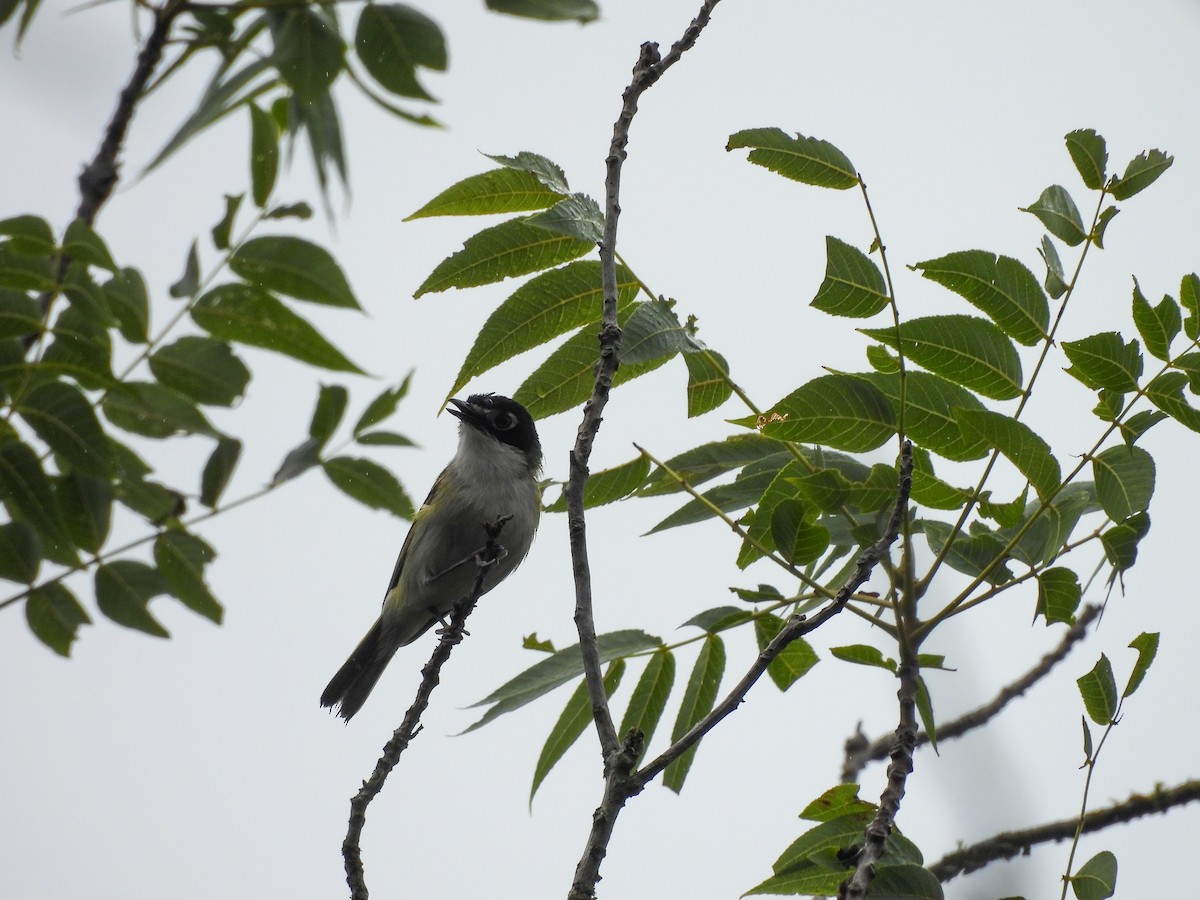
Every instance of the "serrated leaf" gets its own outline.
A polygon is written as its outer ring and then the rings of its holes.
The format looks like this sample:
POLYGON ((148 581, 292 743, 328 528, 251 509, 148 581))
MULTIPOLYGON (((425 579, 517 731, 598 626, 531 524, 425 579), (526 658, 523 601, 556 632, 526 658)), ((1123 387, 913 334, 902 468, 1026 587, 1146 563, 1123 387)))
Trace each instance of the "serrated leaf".
POLYGON ((250 157, 251 191, 253 201, 259 209, 265 208, 273 192, 277 180, 279 167, 279 130, 270 114, 251 102, 247 102, 251 123, 251 140, 250 157))
POLYGON ((1173 299, 1167 296, 1156 306, 1151 306, 1142 293, 1135 277, 1134 283, 1132 311, 1134 322, 1145 344, 1147 351, 1159 359, 1166 361, 1170 359, 1170 343, 1180 330, 1181 324, 1181 316, 1179 308, 1173 299))
POLYGON ((17 410, 21 417, 50 448, 70 463, 71 467, 81 472, 101 477, 111 477, 113 473, 113 462, 106 435, 95 414, 92 405, 79 389, 64 381, 46 381, 37 385, 21 397, 17 410))
POLYGON ((1130 161, 1123 175, 1112 180, 1110 192, 1116 200, 1124 200, 1139 193, 1159 178, 1173 163, 1175 158, 1155 148, 1137 156, 1130 161))
POLYGON ((80 625, 92 623, 90 617, 72 593, 60 583, 45 584, 34 590, 27 599, 25 605, 26 620, 33 634, 48 647, 61 656, 69 657, 71 646, 77 637, 80 625))
POLYGON ((742 424, 753 427, 762 421, 761 431, 765 436, 784 441, 821 444, 850 452, 863 452, 879 447, 895 433, 895 415, 891 404, 880 390, 862 379, 835 373, 813 379, 768 409, 759 420, 749 419, 736 420, 736 424, 742 424))
POLYGON ((341 422, 348 402, 349 395, 346 388, 338 385, 321 385, 309 428, 309 436, 324 445, 328 440, 341 422))
POLYGON ((937 477, 934 473, 929 453, 922 448, 914 446, 913 451, 914 462, 911 491, 912 502, 929 508, 944 510, 959 509, 967 502, 971 495, 971 491, 953 486, 937 477))
POLYGON ((1138 652, 1138 657, 1122 694, 1122 698, 1132 695, 1139 687, 1156 656, 1159 644, 1160 634, 1143 632, 1133 639, 1128 646, 1138 652))
POLYGON ((252 239, 241 245, 229 261, 230 269, 255 287, 304 300, 337 307, 361 309, 342 270, 330 253, 320 246, 294 236, 265 236, 252 239))
POLYGON ((174 529, 163 531, 156 539, 153 552, 156 565, 167 586, 168 591, 190 609, 220 625, 224 609, 212 594, 204 580, 204 569, 216 555, 214 550, 203 540, 185 531, 174 529))
POLYGON ((250 285, 228 284, 212 289, 199 298, 190 311, 195 323, 219 340, 234 341, 278 352, 317 367, 338 371, 364 373, 328 341, 306 320, 292 312, 270 293, 250 285))
POLYGON ((1098 725, 1107 726, 1112 720, 1117 708, 1118 696, 1111 664, 1103 653, 1091 671, 1076 681, 1089 718, 1098 725))
POLYGON ((963 427, 981 434, 1023 474, 1042 498, 1046 498, 1058 488, 1061 480, 1061 470, 1047 443, 1023 423, 1008 416, 989 410, 966 410, 959 409, 956 414, 963 427))
MULTIPOLYGON (((536 763, 529 798, 530 805, 538 788, 550 771, 593 721, 591 704, 586 681, 582 681, 568 701, 546 740, 536 763)), ((603 682, 606 696, 611 697, 622 679, 626 666, 625 660, 618 659, 609 664, 603 678, 603 682)))
POLYGON ((883 653, 873 646, 862 644, 850 645, 830 648, 830 653, 836 658, 855 664, 879 668, 895 673, 897 669, 897 664, 895 660, 885 657, 883 653))
POLYGON ((413 505, 400 483, 390 471, 372 460, 342 456, 323 461, 322 467, 332 483, 347 495, 370 508, 383 509, 401 518, 411 520, 415 512, 413 505))
POLYGON ((68 536, 77 547, 92 553, 98 553, 108 537, 111 525, 114 490, 108 480, 72 472, 55 480, 55 496, 61 522, 68 536))
POLYGON ((559 195, 569 194, 569 186, 564 171, 556 163, 541 155, 528 151, 521 151, 514 156, 484 154, 488 158, 505 167, 534 174, 544 186, 559 195))
POLYGON ((1120 427, 1123 440, 1131 447, 1149 429, 1160 422, 1169 418, 1166 413, 1156 410, 1141 410, 1120 423, 1120 427))
POLYGON ((1180 372, 1164 372, 1153 379, 1146 387, 1145 396, 1159 409, 1194 432, 1200 432, 1200 411, 1190 405, 1183 395, 1183 389, 1188 383, 1188 376, 1180 372))
POLYGON ((1023 382, 1020 358, 1010 339, 990 321, 967 315, 945 315, 913 319, 901 323, 898 336, 896 327, 873 329, 860 329, 864 335, 900 350, 914 363, 954 383, 993 399, 1006 400, 1020 396, 1023 382))
POLYGON ((147 437, 161 439, 180 434, 203 434, 215 437, 221 436, 192 400, 183 394, 159 383, 128 381, 116 386, 106 394, 101 407, 109 422, 126 431, 147 437))
POLYGON ((1104 900, 1114 895, 1118 868, 1116 856, 1109 851, 1101 851, 1086 862, 1070 879, 1073 891, 1078 900, 1104 900))
POLYGON ((226 209, 222 218, 211 231, 214 248, 221 251, 230 249, 231 233, 237 213, 244 198, 243 194, 224 196, 226 209))
MULTIPOLYGON (((733 435, 723 440, 707 443, 679 454, 666 461, 664 465, 691 486, 696 486, 721 475, 767 457, 789 455, 784 444, 755 433, 733 435)), ((648 478, 645 485, 638 492, 638 496, 654 496, 682 491, 682 487, 661 468, 656 468, 648 478)))
POLYGON ((674 684, 676 664, 674 655, 665 647, 648 656, 646 666, 635 687, 618 729, 618 736, 623 738, 635 729, 643 734, 643 752, 638 762, 645 756, 645 749, 649 747, 662 716, 674 684))
POLYGON ((1102 388, 1120 392, 1129 392, 1137 389, 1137 383, 1143 371, 1143 363, 1139 343, 1135 340, 1126 344, 1122 336, 1115 332, 1105 332, 1086 337, 1080 340, 1063 342, 1061 347, 1072 364, 1066 371, 1087 386, 1094 389, 1102 388))
POLYGON ((548 21, 576 21, 585 24, 599 18, 599 6, 592 0, 487 0, 487 8, 493 11, 520 17, 548 21))
POLYGON ((13 518, 23 520, 37 531, 42 539, 42 552, 45 557, 63 565, 79 565, 79 557, 58 515, 51 485, 35 452, 25 443, 15 440, 9 440, 0 444, 0 496, 13 518))
POLYGON ((19 521, 13 521, 0 524, 0 578, 17 583, 31 585, 36 580, 41 560, 41 546, 37 535, 31 526, 19 521))
MULTIPOLYGON (((713 708, 724 672, 726 657, 724 643, 718 635, 710 634, 704 640, 688 681, 672 731, 672 744, 682 737, 713 708)), ((663 785, 678 794, 681 790, 692 764, 699 744, 695 744, 669 764, 663 774, 663 785)))
POLYGON ((559 200, 548 209, 534 214, 526 219, 527 223, 552 232, 596 244, 602 242, 604 226, 604 215, 596 201, 586 194, 576 193, 559 200))
MULTIPOLYGON (((625 463, 593 473, 586 480, 584 492, 584 508, 593 508, 611 503, 630 495, 644 482, 650 470, 650 461, 645 456, 641 455, 625 463)), ((552 504, 546 507, 546 512, 565 512, 567 508, 565 489, 561 496, 552 504)))
POLYGON ((436 22, 415 8, 402 4, 385 4, 369 4, 363 7, 356 26, 355 43, 360 60, 374 79, 389 92, 401 96, 425 100, 434 100, 417 80, 416 71, 419 66, 443 72, 447 66, 446 40, 436 22))
POLYGON ((725 513, 748 507, 760 501, 764 493, 775 479, 782 468, 794 459, 789 453, 763 459, 746 466, 733 483, 721 485, 703 493, 704 501, 693 499, 658 523, 647 533, 651 534, 674 527, 703 521, 715 515, 711 506, 725 513))
POLYGON ((146 343, 148 339, 148 329, 150 316, 148 291, 144 280, 140 272, 132 268, 123 268, 111 279, 102 286, 107 304, 117 321, 121 335, 128 341, 135 343, 146 343))
POLYGON ((1052 185, 1045 189, 1036 201, 1029 206, 1020 209, 1037 217, 1049 232, 1071 246, 1077 246, 1085 240, 1087 236, 1078 208, 1067 190, 1059 185, 1052 185))
POLYGON ((833 315, 857 318, 869 318, 888 306, 888 294, 885 281, 877 266, 867 255, 851 245, 831 236, 826 236, 826 250, 827 262, 824 280, 811 304, 815 308, 833 315))
POLYGON ((1065 137, 1067 149, 1086 187, 1093 190, 1102 188, 1106 179, 1108 155, 1104 138, 1092 129, 1080 129, 1068 133, 1065 137))
POLYGON ((203 404, 232 407, 243 395, 251 377, 250 371, 226 343, 202 336, 186 336, 154 352, 149 359, 150 369, 159 382, 203 404))
POLYGON ((697 417, 720 407, 732 396, 733 390, 728 376, 729 370, 727 361, 722 355, 711 350, 705 350, 694 352, 686 352, 683 356, 688 372, 687 399, 687 418, 697 417))
POLYGON ((158 637, 169 638, 169 633, 149 612, 148 603, 154 597, 167 592, 166 581, 158 571, 143 563, 130 560, 119 560, 97 566, 94 577, 94 586, 97 606, 107 618, 124 626, 158 637))
POLYGON ((860 786, 856 783, 848 783, 838 785, 826 791, 802 810, 798 817, 804 820, 819 822, 831 821, 849 815, 864 817, 873 815, 876 808, 873 804, 859 798, 858 794, 860 786))
POLYGON ((678 353, 689 351, 695 346, 687 327, 680 323, 671 301, 656 300, 635 303, 628 319, 623 325, 621 360, 623 365, 634 366, 670 357, 678 353))
POLYGON ((407 217, 403 221, 436 216, 501 214, 543 209, 552 206, 562 198, 562 193, 549 187, 533 172, 505 167, 478 174, 462 180, 443 191, 407 217))
MULTIPOLYGON (((462 733, 470 732, 507 713, 519 708, 583 674, 582 658, 578 643, 557 652, 533 665, 505 683, 472 706, 491 706, 485 714, 462 733)), ((604 663, 661 646, 662 640, 639 630, 624 630, 598 635, 597 644, 600 662, 604 663)))
POLYGON ((218 440, 203 469, 201 479, 200 502, 207 507, 215 509, 233 473, 241 454, 242 446, 240 440, 223 437, 218 440))
POLYGON ((1123 445, 1107 449, 1093 457, 1093 473, 1099 500, 1109 518, 1118 523, 1123 521, 1135 513, 1146 510, 1153 494, 1155 482, 1155 464, 1150 454, 1140 447, 1123 445))
POLYGON ((847 156, 828 142, 798 134, 794 139, 778 128, 756 128, 740 131, 730 136, 726 146, 727 151, 742 148, 750 148, 749 161, 796 181, 815 186, 844 190, 859 184, 857 171, 847 156))
MULTIPOLYGON (((787 561, 795 565, 806 565, 816 561, 830 545, 830 534, 823 525, 807 521, 809 514, 808 505, 798 498, 790 498, 782 501, 770 513, 770 528, 774 544, 779 554, 787 561)), ((756 511, 756 519, 762 513, 756 511)))
POLYGON ((1064 567, 1055 567, 1042 571, 1037 575, 1038 587, 1037 612, 1043 615, 1047 625, 1058 622, 1072 624, 1075 620, 1075 613, 1081 599, 1082 591, 1077 575, 1074 571, 1064 567))
MULTIPOLYGON (((796 638, 788 644, 778 656, 768 664, 767 673, 780 691, 785 691, 806 674, 820 661, 818 655, 808 643, 801 638, 796 638)), ((760 652, 775 638, 785 625, 784 620, 771 614, 762 614, 754 618, 756 643, 760 652)))
MULTIPOLYGON (((909 370, 905 375, 905 424, 907 435, 919 446, 950 460, 965 461, 983 458, 992 447, 984 436, 962 430, 956 416, 955 409, 980 410, 985 408, 976 396, 964 388, 934 374, 909 370)), ((875 373, 858 373, 854 376, 865 380, 881 391, 896 409, 900 401, 900 382, 898 376, 875 373)))
POLYGON ((452 288, 462 288, 493 283, 509 278, 551 268, 584 255, 594 248, 594 243, 549 231, 529 223, 527 218, 516 218, 482 230, 465 241, 462 249, 441 262, 414 293, 415 297, 452 288))
MULTIPOLYGON (((918 263, 914 266, 923 276, 952 290, 982 311, 1008 335, 1022 344, 1032 346, 1047 336, 1049 325, 1049 309, 1048 302, 1032 272, 1016 259, 980 250, 969 250, 949 254, 940 258, 918 263)), ((1057 263, 1057 254, 1051 257, 1057 263)))

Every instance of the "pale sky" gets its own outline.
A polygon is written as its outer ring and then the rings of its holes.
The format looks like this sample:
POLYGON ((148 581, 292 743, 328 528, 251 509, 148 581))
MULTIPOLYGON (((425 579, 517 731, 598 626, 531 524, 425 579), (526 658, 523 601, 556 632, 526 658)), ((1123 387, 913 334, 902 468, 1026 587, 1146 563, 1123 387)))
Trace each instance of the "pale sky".
MULTIPOLYGON (((1129 329, 1131 275, 1154 301, 1199 267, 1200 134, 1194 61, 1200 11, 1194 2, 840 3, 726 0, 694 50, 642 99, 625 170, 619 249, 641 277, 700 319, 700 336, 729 359, 734 377, 764 407, 823 371, 864 367, 862 336, 808 306, 822 278, 827 233, 866 249, 871 233, 859 196, 791 184, 723 149, 729 133, 769 125, 830 140, 851 158, 869 185, 906 315, 963 308, 952 296, 903 266, 973 247, 1016 256, 1040 274, 1038 222, 1018 209, 1058 182, 1090 209, 1061 137, 1085 126, 1106 136, 1113 168, 1152 146, 1177 157, 1161 181, 1127 202, 1089 262, 1060 337, 1129 329)), ((347 728, 317 706, 320 690, 373 620, 407 525, 351 503, 314 472, 266 499, 218 518, 200 531, 220 552, 209 579, 227 614, 218 628, 163 597, 151 607, 173 636, 159 641, 94 616, 66 661, 35 641, 16 607, 3 611, 0 702, 9 712, 0 782, 0 896, 36 900, 346 896, 340 851, 350 799, 409 704, 433 638, 400 652, 366 707, 347 728)), ((415 367, 413 389, 393 423, 423 448, 380 452, 418 501, 454 449, 455 423, 438 406, 482 322, 513 284, 410 299, 426 275, 485 220, 400 221, 443 188, 492 164, 478 154, 536 150, 563 165, 574 188, 600 197, 610 130, 641 41, 675 41, 699 2, 604 3, 602 20, 584 28, 503 18, 459 0, 425 7, 450 39, 450 74, 424 77, 446 131, 413 129, 342 91, 353 197, 303 231, 334 251, 369 315, 304 309, 375 381, 323 374, 253 349, 242 354, 256 374, 244 403, 213 421, 248 443, 228 498, 257 489, 305 434, 318 382, 348 384, 357 410, 415 367)), ((535 760, 570 688, 459 738, 480 711, 464 708, 540 658, 519 644, 532 631, 562 647, 575 642, 565 517, 547 515, 525 567, 481 603, 416 739, 369 812, 362 851, 375 897, 563 897, 602 790, 595 737, 587 733, 526 805, 535 760)), ((1159 466, 1151 534, 1097 631, 1048 682, 1008 709, 990 729, 918 754, 898 823, 932 861, 962 842, 1075 814, 1083 786, 1076 680, 1106 651, 1121 683, 1135 656, 1125 645, 1141 631, 1162 631, 1161 654, 1106 747, 1093 782, 1092 807, 1196 775, 1194 702, 1176 700, 1195 677, 1196 588, 1178 565, 1193 553, 1194 458, 1200 437, 1164 422, 1143 440, 1159 466)), ((795 815, 838 779, 842 743, 860 719, 872 737, 896 727, 895 686, 884 673, 832 661, 826 647, 884 639, 845 615, 810 638, 824 660, 786 695, 765 682, 702 746, 681 797, 655 784, 626 807, 603 869, 601 898, 735 898, 769 875, 771 863, 804 828, 795 815)), ((127 9, 112 4, 65 15, 66 3, 46 2, 19 54, 0 53, 0 217, 33 212, 64 228, 76 203, 75 184, 134 62, 127 9)), ((165 141, 209 73, 207 61, 141 108, 131 131, 124 185, 97 220, 119 263, 141 267, 154 294, 154 322, 165 322, 188 245, 221 217, 222 194, 246 191, 247 122, 235 116, 138 183, 132 178, 165 141)), ((737 539, 717 523, 638 538, 679 502, 659 498, 603 508, 588 519, 599 630, 639 627, 670 640, 695 611, 736 601, 725 587, 783 582, 768 567, 736 570, 737 539)), ((1031 625, 1035 595, 1026 589, 958 619, 927 646, 959 671, 928 676, 939 719, 976 707, 1058 642, 1062 629, 1031 625)), ((614 393, 595 449, 595 469, 631 458, 635 440, 662 458, 736 431, 737 404, 685 421, 683 364, 679 361, 614 393)), ((1107 848, 1119 857, 1121 897, 1177 891, 1176 859, 1200 824, 1200 810, 1187 809, 1085 838, 1078 861, 1107 848)), ((1095 439, 1092 399, 1057 359, 1029 418, 1065 464, 1095 439)), ((948 898, 1057 897, 1066 845, 947 884, 948 898)), ((163 477, 193 484, 209 442, 180 439, 148 450, 163 477)), ((577 412, 540 424, 548 476, 563 479, 577 412)), ((470 389, 511 393, 542 357, 539 350, 480 378, 470 389)), ((314 199, 307 158, 299 152, 279 199, 314 199)), ((753 659, 752 637, 729 633, 727 687, 753 659)), ((653 749, 662 749, 693 654, 681 653, 677 689, 653 749)), ((884 767, 865 772, 863 796, 877 800, 884 767)), ((638 670, 627 673, 618 715, 638 670)))

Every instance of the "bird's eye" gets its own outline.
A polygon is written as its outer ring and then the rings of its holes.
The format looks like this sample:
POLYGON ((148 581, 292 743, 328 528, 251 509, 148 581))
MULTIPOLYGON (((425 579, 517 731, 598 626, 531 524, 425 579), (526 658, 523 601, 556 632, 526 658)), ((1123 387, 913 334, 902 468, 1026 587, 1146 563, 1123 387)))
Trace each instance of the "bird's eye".
POLYGON ((512 429, 516 424, 516 417, 510 413, 506 412, 500 412, 492 420, 495 428, 501 431, 506 431, 512 429))

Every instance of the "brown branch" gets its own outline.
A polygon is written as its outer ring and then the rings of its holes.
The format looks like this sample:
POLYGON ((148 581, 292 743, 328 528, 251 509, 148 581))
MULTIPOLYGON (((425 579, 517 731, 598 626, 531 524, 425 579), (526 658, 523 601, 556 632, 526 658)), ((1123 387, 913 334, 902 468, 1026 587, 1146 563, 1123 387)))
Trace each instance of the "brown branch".
POLYGON ((429 660, 422 669, 422 679, 412 703, 399 726, 385 745, 373 772, 350 801, 351 809, 347 834, 342 846, 345 871, 352 900, 365 900, 368 896, 360 845, 361 834, 366 822, 366 811, 369 804, 382 789, 391 770, 398 764, 400 756, 421 730, 420 719, 427 707, 432 693, 440 681, 440 672, 455 646, 461 642, 467 633, 463 627, 483 592, 484 577, 504 553, 497 539, 509 516, 484 525, 488 537, 485 545, 476 556, 477 573, 472 592, 455 605, 448 625, 441 629, 439 642, 429 660))
MULTIPOLYGON (((940 724, 937 729, 938 742, 959 737, 985 724, 1002 711, 1007 704, 1025 693, 1053 670, 1086 634, 1088 626, 1100 615, 1101 606, 1088 604, 1080 614, 1076 622, 1065 634, 1057 647, 1048 653, 1032 668, 1015 681, 1002 688, 991 701, 953 720, 940 724)), ((845 742, 846 757, 841 774, 843 784, 856 781, 860 773, 869 763, 886 759, 891 749, 895 736, 889 735, 870 741, 860 731, 845 742)), ((917 747, 929 742, 929 735, 922 731, 917 737, 917 747)))
MULTIPOLYGON (((1034 845, 1072 839, 1079 824, 1078 816, 1024 830, 1005 832, 948 854, 927 868, 943 883, 961 874, 968 874, 996 861, 1010 859, 1018 855, 1028 855, 1034 845)), ((1172 808, 1200 800, 1200 780, 1191 780, 1166 789, 1157 786, 1150 794, 1135 794, 1120 803, 1087 813, 1083 818, 1083 833, 1089 833, 1131 821, 1150 814, 1163 813, 1172 808)))

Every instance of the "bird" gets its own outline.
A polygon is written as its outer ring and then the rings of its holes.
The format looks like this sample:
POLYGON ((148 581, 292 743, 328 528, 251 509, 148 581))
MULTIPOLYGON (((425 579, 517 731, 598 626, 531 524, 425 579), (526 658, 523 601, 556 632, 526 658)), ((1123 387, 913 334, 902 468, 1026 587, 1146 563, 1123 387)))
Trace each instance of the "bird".
POLYGON ((478 573, 475 557, 488 543, 487 527, 508 516, 496 540, 505 551, 483 577, 482 592, 490 591, 513 571, 528 554, 541 512, 539 481, 542 463, 542 450, 532 416, 521 403, 497 394, 472 394, 465 401, 450 398, 448 412, 460 420, 457 453, 435 481, 406 536, 387 587, 379 617, 321 694, 320 706, 334 709, 347 722, 360 710, 398 649, 417 640, 474 590, 478 573))

